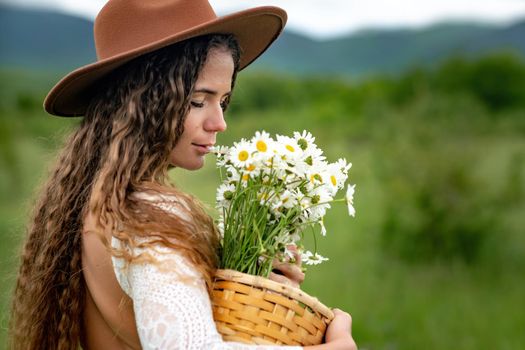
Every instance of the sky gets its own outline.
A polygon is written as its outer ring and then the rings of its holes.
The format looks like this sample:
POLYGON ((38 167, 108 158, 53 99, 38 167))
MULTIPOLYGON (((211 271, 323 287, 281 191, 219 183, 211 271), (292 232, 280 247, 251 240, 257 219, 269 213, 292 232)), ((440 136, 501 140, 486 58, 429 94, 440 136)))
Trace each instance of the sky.
MULTIPOLYGON (((288 13, 288 27, 301 32, 315 38, 325 38, 343 35, 363 29, 376 28, 423 27, 437 22, 448 21, 480 21, 501 24, 505 24, 521 18, 525 18, 525 0, 279 0, 209 0, 216 12, 220 15, 251 7, 266 5, 274 5, 284 8, 288 13)), ((53 9, 93 19, 107 0, 0 0, 0 3, 10 3, 25 6, 53 9)))

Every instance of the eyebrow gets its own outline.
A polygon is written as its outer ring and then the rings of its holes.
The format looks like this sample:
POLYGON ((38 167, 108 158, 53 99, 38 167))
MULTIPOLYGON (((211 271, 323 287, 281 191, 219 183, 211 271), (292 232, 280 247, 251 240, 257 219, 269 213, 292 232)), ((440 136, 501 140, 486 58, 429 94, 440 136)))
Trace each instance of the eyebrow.
MULTIPOLYGON (((194 93, 204 93, 212 95, 217 95, 218 93, 217 91, 205 88, 194 89, 194 93)), ((229 93, 224 94, 224 96, 231 96, 231 91, 227 92, 229 93)))

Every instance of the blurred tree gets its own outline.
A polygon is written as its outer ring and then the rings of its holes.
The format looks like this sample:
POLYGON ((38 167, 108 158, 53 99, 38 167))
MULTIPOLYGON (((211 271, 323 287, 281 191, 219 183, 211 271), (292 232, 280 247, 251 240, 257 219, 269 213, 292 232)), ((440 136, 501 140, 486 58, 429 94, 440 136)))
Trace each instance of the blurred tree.
POLYGON ((16 99, 16 108, 23 113, 33 112, 37 110, 42 109, 42 102, 40 96, 36 96, 32 93, 22 91, 17 94, 16 99))
POLYGON ((470 78, 470 88, 472 92, 492 110, 497 111, 525 105, 525 66, 517 57, 504 55, 497 55, 484 58, 474 64, 472 70, 470 78))
POLYGON ((488 108, 492 111, 498 111, 525 106, 525 66, 520 58, 509 54, 498 54, 484 57, 477 61, 471 62, 459 57, 453 58, 444 63, 433 75, 433 83, 437 89, 450 94, 459 92, 471 94, 477 98, 488 108))
POLYGON ((383 246, 389 251, 398 254, 404 259, 414 261, 457 258, 472 263, 477 257, 486 236, 492 233, 497 226, 498 218, 493 199, 485 192, 479 190, 486 185, 481 183, 473 176, 475 160, 456 152, 452 155, 449 151, 437 149, 416 150, 412 152, 406 150, 394 158, 396 170, 385 175, 384 190, 386 198, 386 208, 382 231, 383 246))
POLYGON ((20 179, 19 169, 17 165, 17 161, 16 149, 14 141, 15 136, 10 127, 9 121, 7 117, 7 112, 2 108, 0 108, 0 178, 4 178, 0 182, 0 193, 5 195, 9 192, 13 192, 19 189, 19 184, 18 179, 20 179))

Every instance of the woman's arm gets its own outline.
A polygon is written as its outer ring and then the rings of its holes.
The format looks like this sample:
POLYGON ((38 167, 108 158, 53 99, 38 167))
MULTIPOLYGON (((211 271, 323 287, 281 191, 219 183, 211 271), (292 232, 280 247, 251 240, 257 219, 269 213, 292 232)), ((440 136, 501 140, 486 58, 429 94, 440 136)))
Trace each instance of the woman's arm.
MULTIPOLYGON (((144 350, 155 348, 170 349, 211 349, 256 350, 304 349, 300 347, 278 346, 256 346, 237 343, 224 342, 218 333, 213 319, 210 301, 203 279, 192 265, 181 255, 167 247, 158 247, 148 252, 158 260, 160 265, 150 263, 132 264, 126 267, 120 259, 112 259, 118 281, 122 288, 133 300, 138 332, 144 350)), ((356 350, 355 343, 350 334, 351 320, 349 315, 339 310, 334 310, 335 318, 327 329, 326 344, 303 348, 311 350, 356 350)), ((295 264, 285 263, 281 267, 276 263, 277 269, 284 275, 272 274, 271 278, 278 281, 281 276, 297 286, 304 280, 304 273, 300 270, 301 260, 295 247, 288 247, 294 252, 295 264)), ((163 208, 165 211, 177 213, 175 208, 163 208)), ((118 247, 121 243, 113 238, 112 245, 118 247)))

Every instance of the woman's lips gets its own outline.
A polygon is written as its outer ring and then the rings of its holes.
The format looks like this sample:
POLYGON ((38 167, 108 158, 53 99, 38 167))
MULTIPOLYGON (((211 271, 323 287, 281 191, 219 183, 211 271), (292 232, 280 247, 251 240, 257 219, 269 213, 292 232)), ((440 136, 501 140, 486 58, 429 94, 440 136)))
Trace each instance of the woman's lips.
POLYGON ((205 154, 210 153, 212 145, 213 144, 198 144, 192 143, 192 145, 196 148, 199 153, 205 154))

